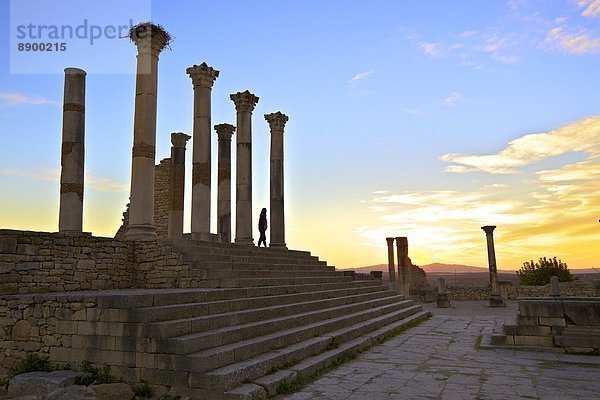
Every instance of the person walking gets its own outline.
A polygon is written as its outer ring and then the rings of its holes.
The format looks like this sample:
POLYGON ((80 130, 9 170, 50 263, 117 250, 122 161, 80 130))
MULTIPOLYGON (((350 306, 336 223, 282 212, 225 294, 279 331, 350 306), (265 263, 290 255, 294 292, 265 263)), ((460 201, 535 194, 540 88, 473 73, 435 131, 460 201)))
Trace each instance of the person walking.
POLYGON ((267 209, 263 208, 260 214, 258 225, 258 228, 260 233, 260 237, 258 243, 258 247, 260 247, 262 242, 263 244, 264 242, 264 247, 267 247, 266 241, 266 237, 265 233, 267 229, 268 226, 267 221, 267 209))

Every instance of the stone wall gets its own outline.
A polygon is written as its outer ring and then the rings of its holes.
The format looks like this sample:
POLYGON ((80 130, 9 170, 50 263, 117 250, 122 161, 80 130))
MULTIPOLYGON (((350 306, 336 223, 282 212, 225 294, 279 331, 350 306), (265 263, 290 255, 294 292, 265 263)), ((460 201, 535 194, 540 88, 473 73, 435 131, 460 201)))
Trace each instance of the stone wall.
POLYGON ((58 233, 50 233, 8 230, 0 230, 0 294, 22 294, 69 291, 118 289, 147 287, 160 288, 190 287, 195 284, 200 286, 201 277, 184 262, 182 254, 173 251, 172 246, 158 242, 132 242, 109 238, 92 237, 88 235, 74 236, 58 233))
MULTIPOLYGON (((538 286, 516 286, 512 284, 502 284, 501 282, 500 287, 503 298, 508 299, 514 299, 526 297, 547 297, 550 293, 550 285, 538 286)), ((459 286, 447 286, 447 294, 450 300, 488 300, 490 295, 490 290, 489 286, 485 287, 459 286)), ((561 296, 568 297, 592 297, 597 296, 596 289, 592 281, 574 281, 568 282, 560 283, 561 296)))
POLYGON ((6 230, 0 230, 0 294, 18 294, 49 292, 129 288, 133 286, 133 243, 107 238, 93 237, 89 235, 74 236, 65 234, 6 230))
POLYGON ((154 223, 156 227, 157 234, 159 238, 166 238, 168 235, 168 222, 170 198, 171 194, 170 188, 171 174, 171 161, 170 157, 165 159, 161 160, 159 164, 155 166, 155 185, 154 208, 154 223))

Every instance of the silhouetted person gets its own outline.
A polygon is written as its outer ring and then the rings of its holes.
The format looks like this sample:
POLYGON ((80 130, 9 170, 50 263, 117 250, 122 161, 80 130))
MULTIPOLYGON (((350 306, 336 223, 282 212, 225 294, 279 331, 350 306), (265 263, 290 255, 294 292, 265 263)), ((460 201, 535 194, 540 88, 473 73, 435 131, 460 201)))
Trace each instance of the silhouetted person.
POLYGON ((264 246, 267 247, 266 241, 266 237, 265 233, 267 229, 268 226, 267 221, 267 212, 266 208, 263 208, 260 214, 258 225, 259 233, 260 231, 260 237, 258 243, 258 247, 260 247, 262 242, 263 244, 264 242, 264 246))

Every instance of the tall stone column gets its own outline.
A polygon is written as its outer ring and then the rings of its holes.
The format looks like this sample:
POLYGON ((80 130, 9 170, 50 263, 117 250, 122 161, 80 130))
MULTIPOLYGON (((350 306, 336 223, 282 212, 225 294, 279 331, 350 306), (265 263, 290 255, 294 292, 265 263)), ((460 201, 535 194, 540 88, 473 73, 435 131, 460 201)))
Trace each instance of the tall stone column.
POLYGON ((270 127, 271 135, 270 160, 270 247, 286 248, 285 237, 284 198, 284 139, 283 135, 285 125, 288 120, 287 116, 279 111, 275 113, 265 114, 264 116, 270 127))
POLYGON ((85 94, 86 72, 77 68, 65 68, 63 108, 62 146, 61 153, 60 203, 59 214, 59 231, 66 233, 78 233, 82 232, 84 178, 84 148, 85 126, 85 94))
POLYGON ((252 234, 252 126, 252 113, 259 99, 258 97, 246 90, 246 91, 229 95, 231 99, 235 104, 237 113, 237 157, 236 180, 236 234, 235 243, 243 245, 254 245, 252 234))
POLYGON ((132 172, 129 217, 129 223, 125 238, 129 240, 156 240, 157 236, 154 221, 154 188, 155 166, 156 121, 158 65, 159 53, 170 41, 170 35, 160 27, 149 23, 133 26, 130 31, 130 37, 137 47, 138 51, 137 60, 135 107, 134 118, 134 133, 132 155, 132 172))
POLYGON ((186 143, 192 137, 181 132, 171 133, 171 175, 169 193, 168 238, 181 238, 183 234, 184 206, 185 170, 185 161, 186 143))
POLYGON ((202 240, 209 240, 210 236, 211 185, 211 93, 214 82, 219 75, 219 71, 204 63, 190 67, 186 71, 192 80, 194 92, 193 146, 192 163, 192 194, 191 227, 192 238, 202 240))
POLYGON ((408 242, 407 237, 396 237, 397 252, 398 268, 398 281, 399 293, 409 298, 410 294, 410 275, 409 266, 410 262, 408 256, 408 242))
POLYGON ((218 136, 218 190, 217 213, 217 229, 218 241, 222 243, 231 243, 231 138, 236 129, 232 124, 220 124, 214 126, 218 136))
POLYGON ((395 267, 394 252, 394 242, 395 238, 391 237, 386 238, 388 252, 388 263, 389 281, 389 285, 391 290, 397 290, 396 279, 395 267))
POLYGON ((487 245, 488 259, 491 291, 490 296, 490 307, 501 307, 505 305, 500 292, 497 275, 497 269, 493 236, 493 232, 496 226, 483 226, 481 229, 486 233, 487 245))

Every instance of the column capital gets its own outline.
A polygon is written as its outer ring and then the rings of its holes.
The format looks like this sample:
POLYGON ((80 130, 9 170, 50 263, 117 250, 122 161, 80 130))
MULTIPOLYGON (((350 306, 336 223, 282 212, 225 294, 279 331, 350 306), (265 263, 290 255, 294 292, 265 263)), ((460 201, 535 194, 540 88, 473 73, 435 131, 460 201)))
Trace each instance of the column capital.
POLYGON ((397 242, 397 246, 403 246, 407 247, 408 245, 408 241, 407 237, 397 237, 395 238, 397 242))
POLYGON ((145 22, 131 27, 129 34, 129 39, 138 47, 138 53, 150 50, 154 54, 158 55, 166 46, 168 46, 172 39, 170 35, 162 26, 153 24, 149 22, 145 22))
POLYGON ((171 142, 173 146, 177 148, 181 148, 185 149, 186 147, 186 142, 192 137, 182 132, 174 132, 172 133, 171 134, 171 142))
POLYGON ((230 99, 235 103, 236 109, 239 112, 245 111, 248 112, 252 112, 259 100, 259 98, 247 90, 243 92, 238 92, 230 95, 230 99))
POLYGON ((393 245, 393 243, 395 239, 394 237, 389 237, 385 239, 387 240, 386 241, 389 247, 390 244, 391 245, 393 245))
POLYGON ((232 136, 236 129, 235 125, 224 123, 220 124, 218 124, 214 126, 214 128, 218 136, 219 141, 220 140, 231 140, 231 136, 232 136))
POLYGON ((271 130, 283 130, 287 121, 289 120, 288 116, 278 111, 278 112, 267 114, 264 115, 265 120, 269 123, 271 130))
POLYGON ((212 88, 213 85, 216 79, 219 75, 219 71, 207 65, 204 61, 201 65, 194 65, 186 69, 187 74, 189 75, 192 80, 194 86, 199 86, 203 87, 212 88))
POLYGON ((497 226, 484 226, 480 228, 485 231, 486 235, 493 235, 493 232, 496 227, 497 226))

